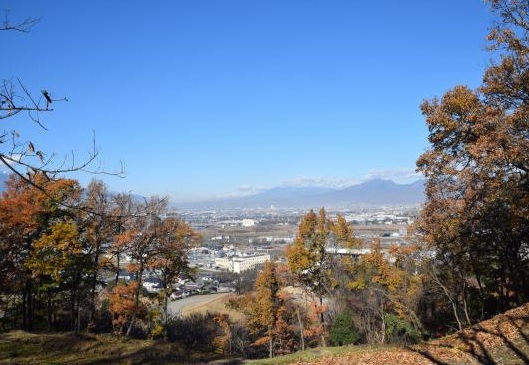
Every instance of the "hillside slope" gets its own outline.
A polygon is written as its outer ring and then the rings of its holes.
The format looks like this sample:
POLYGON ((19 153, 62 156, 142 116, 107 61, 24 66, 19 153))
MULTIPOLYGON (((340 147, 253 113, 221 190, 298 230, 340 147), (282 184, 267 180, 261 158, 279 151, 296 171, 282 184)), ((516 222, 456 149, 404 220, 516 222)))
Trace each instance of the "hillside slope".
POLYGON ((529 303, 483 322, 461 332, 422 344, 408 347, 386 346, 351 346, 346 349, 342 348, 336 351, 321 349, 315 349, 302 354, 295 354, 265 361, 250 362, 254 364, 293 364, 316 365, 340 365, 363 364, 375 365, 412 364, 519 364, 529 364, 529 303))

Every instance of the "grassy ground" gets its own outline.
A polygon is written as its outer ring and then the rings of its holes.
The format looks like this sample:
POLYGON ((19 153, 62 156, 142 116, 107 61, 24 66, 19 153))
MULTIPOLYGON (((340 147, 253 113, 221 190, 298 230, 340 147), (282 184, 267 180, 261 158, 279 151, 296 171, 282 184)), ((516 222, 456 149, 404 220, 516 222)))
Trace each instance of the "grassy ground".
POLYGON ((211 354, 193 354, 184 349, 168 343, 144 340, 135 340, 105 335, 42 334, 32 334, 20 331, 14 331, 0 335, 0 364, 4 365, 43 364, 76 364, 81 365, 96 364, 100 365, 109 364, 200 364, 215 360, 215 356, 211 354))
POLYGON ((238 311, 229 309, 225 306, 231 294, 226 294, 228 295, 223 295, 206 303, 195 304, 185 307, 182 311, 182 315, 185 316, 194 313, 207 313, 205 312, 216 313, 227 314, 233 319, 239 321, 244 318, 242 314, 238 311))

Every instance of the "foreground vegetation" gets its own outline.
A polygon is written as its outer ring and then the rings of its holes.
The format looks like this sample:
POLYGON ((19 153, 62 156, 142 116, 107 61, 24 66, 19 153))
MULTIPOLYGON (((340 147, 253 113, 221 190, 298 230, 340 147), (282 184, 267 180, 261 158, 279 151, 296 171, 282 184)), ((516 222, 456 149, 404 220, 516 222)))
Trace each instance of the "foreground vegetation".
POLYGON ((141 340, 121 338, 110 335, 84 335, 68 333, 40 334, 33 334, 21 331, 15 331, 0 335, 0 364, 185 364, 212 362, 220 356, 212 353, 194 353, 182 346, 149 340, 141 340))
POLYGON ((0 335, 0 364, 63 364, 68 363, 87 364, 194 364, 198 363, 272 365, 281 364, 367 364, 395 364, 397 360, 399 364, 529 364, 529 303, 460 332, 426 343, 410 346, 380 345, 368 345, 316 348, 297 353, 266 360, 218 359, 219 355, 202 353, 194 354, 184 347, 157 341, 126 339, 105 335, 43 334, 32 334, 20 331, 15 331, 0 335))

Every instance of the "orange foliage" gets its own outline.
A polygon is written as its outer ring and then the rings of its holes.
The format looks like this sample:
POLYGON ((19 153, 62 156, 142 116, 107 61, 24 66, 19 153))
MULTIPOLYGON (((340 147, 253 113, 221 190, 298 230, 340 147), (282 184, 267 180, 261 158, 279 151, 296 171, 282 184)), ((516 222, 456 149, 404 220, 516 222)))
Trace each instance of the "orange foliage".
POLYGON ((114 333, 121 334, 132 318, 135 310, 138 318, 144 318, 147 313, 147 306, 140 302, 138 308, 135 307, 135 294, 138 288, 139 283, 135 281, 132 281, 127 284, 120 283, 113 288, 109 296, 109 303, 110 301, 109 309, 113 317, 112 322, 114 329, 114 333))

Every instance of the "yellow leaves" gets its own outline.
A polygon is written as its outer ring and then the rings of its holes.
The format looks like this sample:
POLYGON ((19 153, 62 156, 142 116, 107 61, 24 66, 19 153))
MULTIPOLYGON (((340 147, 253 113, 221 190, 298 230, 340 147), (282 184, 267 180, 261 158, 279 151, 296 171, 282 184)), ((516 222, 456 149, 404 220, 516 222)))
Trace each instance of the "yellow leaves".
POLYGON ((351 289, 352 290, 361 290, 365 289, 367 285, 365 280, 361 280, 364 278, 359 279, 350 281, 347 284, 347 288, 351 289))
POLYGON ((346 222, 345 217, 339 214, 335 222, 330 221, 330 227, 331 231, 335 236, 337 242, 337 246, 340 247, 354 248, 359 247, 360 243, 355 237, 352 227, 349 223, 346 222))
POLYGON ((52 225, 49 232, 43 235, 34 242, 33 249, 26 265, 31 269, 36 276, 43 275, 50 275, 55 281, 59 281, 63 272, 77 264, 77 260, 83 253, 83 248, 79 238, 77 226, 74 222, 68 221, 59 221, 52 225))
POLYGON ((313 210, 310 210, 302 219, 299 225, 298 230, 298 236, 302 238, 308 238, 313 236, 317 226, 317 217, 313 210))
POLYGON ((305 270, 311 266, 310 253, 308 249, 303 245, 303 241, 299 238, 296 238, 295 242, 291 245, 287 246, 286 250, 286 254, 288 262, 290 269, 294 272, 305 270))
POLYGON ((363 290, 372 287, 376 287, 384 291, 389 295, 405 295, 411 291, 416 290, 422 284, 419 276, 413 273, 411 268, 414 263, 414 259, 410 256, 418 249, 414 246, 404 247, 391 247, 388 251, 395 260, 395 263, 391 263, 385 258, 380 249, 380 246, 375 242, 370 253, 359 258, 357 262, 351 263, 346 267, 353 279, 346 284, 348 288, 354 290, 363 290), (408 272, 405 267, 409 267, 408 272))
POLYGON ((317 214, 312 210, 303 216, 299 225, 298 233, 293 244, 287 247, 286 254, 289 268, 298 278, 298 280, 308 287, 318 295, 322 295, 334 287, 338 283, 332 276, 331 262, 330 257, 327 251, 327 247, 356 247, 358 244, 354 236, 351 226, 346 222, 344 217, 339 215, 335 220, 328 218, 323 207, 317 214))
POLYGON ((61 221, 56 223, 51 226, 51 231, 49 234, 43 235, 40 239, 35 242, 34 247, 36 249, 47 247, 54 247, 61 251, 65 252, 67 254, 77 254, 82 252, 82 246, 79 241, 77 225, 73 222, 69 221, 65 222, 61 221))

